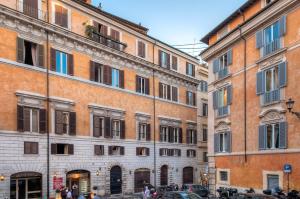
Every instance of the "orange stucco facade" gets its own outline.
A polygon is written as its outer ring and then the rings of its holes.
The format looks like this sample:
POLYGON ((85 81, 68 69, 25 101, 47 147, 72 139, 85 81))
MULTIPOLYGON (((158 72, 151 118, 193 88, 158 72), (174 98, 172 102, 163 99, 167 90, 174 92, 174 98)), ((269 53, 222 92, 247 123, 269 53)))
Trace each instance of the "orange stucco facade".
POLYGON ((210 159, 209 163, 211 168, 211 183, 217 187, 224 186, 236 187, 241 190, 252 188, 259 192, 272 187, 271 177, 276 178, 276 184, 285 190, 300 189, 299 148, 299 130, 300 126, 299 118, 287 111, 286 103, 290 97, 296 101, 293 110, 300 111, 300 93, 298 88, 299 82, 298 78, 300 72, 298 68, 300 60, 297 56, 300 52, 299 45, 300 38, 299 31, 300 24, 298 19, 300 15, 299 2, 295 1, 273 1, 267 6, 264 1, 257 0, 252 2, 243 12, 246 21, 241 20, 241 14, 227 22, 231 32, 216 43, 216 33, 210 36, 208 49, 201 53, 203 59, 209 63, 209 108, 210 112, 208 124, 210 134, 208 144, 208 148, 210 159), (258 82, 257 77, 258 73, 265 71, 282 63, 286 63, 286 85, 280 89, 280 99, 268 104, 261 101, 265 99, 257 93, 258 82), (265 29, 283 17, 286 17, 286 33, 280 38, 282 46, 265 56, 263 49, 257 49, 257 32, 265 29), (286 145, 282 147, 264 148, 260 145, 267 143, 260 138, 259 127, 271 125, 278 122, 286 122, 287 127, 285 133, 286 145), (221 117, 217 114, 218 109, 214 108, 214 93, 228 85, 232 85, 231 102, 228 106, 229 113, 221 117), (213 71, 214 60, 232 49, 232 62, 228 67, 228 75, 221 78, 213 71), (216 137, 221 132, 230 132, 229 150, 221 152, 216 137), (288 180, 288 175, 283 170, 284 164, 289 164, 293 167, 288 180), (226 172, 227 177, 221 176, 222 172, 226 172), (241 30, 234 28, 241 24, 241 30))

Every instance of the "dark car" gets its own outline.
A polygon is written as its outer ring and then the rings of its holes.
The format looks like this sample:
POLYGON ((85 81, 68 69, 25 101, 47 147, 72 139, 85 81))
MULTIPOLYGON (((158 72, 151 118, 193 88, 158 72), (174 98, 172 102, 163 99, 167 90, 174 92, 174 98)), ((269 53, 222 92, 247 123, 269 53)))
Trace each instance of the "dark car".
POLYGON ((171 191, 173 192, 168 192, 164 193, 164 196, 163 194, 162 199, 201 199, 201 197, 194 193, 191 193, 183 191, 171 191))
POLYGON ((276 197, 269 195, 254 193, 239 193, 238 195, 238 199, 276 199, 276 197))
POLYGON ((195 184, 184 184, 182 187, 182 191, 191 191, 202 197, 207 197, 209 194, 209 190, 205 187, 201 185, 195 184))

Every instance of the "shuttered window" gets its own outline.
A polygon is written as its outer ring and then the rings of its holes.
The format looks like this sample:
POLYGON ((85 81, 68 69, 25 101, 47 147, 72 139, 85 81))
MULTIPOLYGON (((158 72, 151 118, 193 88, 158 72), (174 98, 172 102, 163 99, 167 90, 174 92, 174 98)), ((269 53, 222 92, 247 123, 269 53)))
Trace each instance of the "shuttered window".
POLYGON ((232 50, 229 50, 229 51, 219 57, 214 60, 213 61, 213 72, 216 76, 216 79, 221 79, 225 77, 229 74, 229 72, 228 65, 229 67, 232 63, 232 50))
POLYGON ((90 62, 90 80, 93 81, 100 83, 104 82, 103 81, 103 66, 101 64, 91 61, 90 62))
POLYGON ((283 149, 287 148, 287 123, 285 122, 278 122, 280 123, 268 124, 259 126, 259 148, 260 150, 277 149, 283 149))
POLYGON ((166 148, 160 148, 160 151, 159 149, 160 156, 168 156, 168 151, 170 151, 166 148))
POLYGON ((68 9, 65 8, 61 6, 57 5, 55 5, 55 24, 61 26, 65 28, 68 28, 68 9))
POLYGON ((227 86, 222 88, 218 90, 213 92, 213 107, 216 111, 218 117, 220 117, 225 116, 229 114, 229 105, 231 105, 232 101, 232 86, 230 85, 227 86))
POLYGON ((165 68, 170 69, 170 54, 167 53, 163 51, 159 50, 159 64, 160 66, 165 68))
POLYGON ((104 155, 104 146, 102 145, 94 145, 94 153, 97 157, 98 156, 104 155))
POLYGON ((281 98, 280 93, 280 89, 286 86, 287 82, 287 75, 286 62, 283 62, 279 64, 279 65, 257 73, 256 91, 257 95, 261 95, 261 105, 265 105, 270 103, 279 102, 281 98))
POLYGON ((120 41, 120 32, 116 30, 112 29, 110 31, 110 35, 113 40, 110 44, 111 47, 115 49, 120 50, 121 46, 118 42, 120 41))
POLYGON ((19 105, 17 107, 17 127, 18 131, 22 132, 26 131, 27 132, 29 132, 46 133, 46 110, 44 109, 40 109, 28 107, 24 107, 19 105))
POLYGON ((229 131, 225 132, 216 133, 214 136, 214 149, 215 153, 230 152, 231 152, 231 132, 229 131))
POLYGON ((198 140, 197 135, 197 131, 193 129, 187 129, 186 132, 186 143, 189 144, 197 144, 197 138, 198 140))
POLYGON ((190 76, 195 77, 195 65, 192 64, 187 62, 186 65, 186 74, 190 76))
POLYGON ((192 149, 188 149, 187 152, 187 157, 194 158, 196 157, 196 151, 192 149))
POLYGON ((52 145, 51 143, 51 154, 54 155, 73 155, 74 153, 74 145, 72 144, 57 143, 53 143, 52 145))
POLYGON ((149 95, 149 78, 142 77, 140 76, 136 76, 136 92, 143 94, 149 95))
POLYGON ((186 103, 187 105, 196 106, 196 93, 190 91, 186 91, 186 103))
POLYGON ((208 135, 207 132, 207 127, 205 127, 207 126, 203 127, 202 132, 203 130, 203 135, 202 140, 203 142, 207 142, 208 135))
POLYGON ((176 56, 172 56, 172 69, 177 71, 178 69, 178 58, 176 56))
POLYGON ((137 45, 138 45, 137 49, 138 47, 138 56, 142 58, 146 58, 146 44, 144 42, 140 41, 139 40, 137 45))
POLYGON ((168 136, 169 132, 169 128, 166 126, 160 126, 160 141, 163 142, 168 142, 169 139, 168 138, 169 134, 168 136))
POLYGON ((44 46, 39 44, 34 43, 23 39, 21 38, 17 38, 17 60, 18 62, 33 66, 44 68, 44 46))
POLYGON ((39 152, 39 147, 38 142, 24 142, 24 154, 38 154, 39 152))
POLYGON ((136 155, 139 156, 149 156, 150 154, 150 149, 145 147, 137 147, 136 150, 136 155))
POLYGON ((104 132, 104 117, 100 117, 95 115, 93 117, 93 136, 96 137, 102 137, 104 132))
MULTIPOLYGON (((29 16, 36 18, 38 18, 39 13, 38 4, 38 0, 23 0, 23 13, 29 16)), ((18 2, 21 3, 22 3, 22 1, 18 2)))
POLYGON ((124 71, 113 68, 108 67, 111 69, 105 72, 108 74, 103 74, 107 76, 106 79, 108 80, 104 81, 108 83, 107 84, 111 83, 111 87, 112 86, 120 88, 124 88, 124 71), (111 80, 111 82, 108 81, 111 80), (111 71, 111 75, 110 73, 111 71))
POLYGON ((55 113, 55 133, 58 134, 62 135, 63 134, 76 135, 76 114, 75 112, 71 112, 65 111, 56 110, 55 113))
POLYGON ((121 129, 120 121, 118 120, 113 120, 112 123, 112 130, 113 138, 115 138, 119 139, 120 137, 120 131, 121 133, 120 127, 121 129))
POLYGON ((74 75, 74 68, 73 63, 74 65, 73 56, 74 55, 69 54, 53 49, 51 49, 51 70, 53 71, 67 75, 74 75))
POLYGON ((281 37, 285 36, 286 30, 286 16, 282 16, 280 19, 271 25, 262 30, 258 31, 256 34, 256 48, 261 49, 261 53, 262 57, 270 54, 282 48, 281 37))
POLYGON ((122 146, 109 146, 108 149, 108 154, 111 155, 125 155, 125 148, 122 146))

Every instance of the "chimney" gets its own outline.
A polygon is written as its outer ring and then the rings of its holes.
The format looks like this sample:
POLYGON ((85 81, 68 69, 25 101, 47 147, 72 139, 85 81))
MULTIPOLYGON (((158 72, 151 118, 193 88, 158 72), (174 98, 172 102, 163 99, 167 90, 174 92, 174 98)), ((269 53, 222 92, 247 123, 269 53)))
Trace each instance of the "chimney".
POLYGON ((84 0, 82 1, 88 4, 89 4, 93 3, 91 1, 93 0, 84 0))

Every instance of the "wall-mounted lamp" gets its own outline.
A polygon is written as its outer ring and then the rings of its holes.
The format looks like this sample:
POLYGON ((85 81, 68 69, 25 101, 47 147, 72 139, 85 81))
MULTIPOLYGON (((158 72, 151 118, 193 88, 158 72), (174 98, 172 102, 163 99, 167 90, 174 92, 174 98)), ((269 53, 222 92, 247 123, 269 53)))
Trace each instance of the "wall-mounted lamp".
POLYGON ((0 181, 4 181, 5 179, 5 177, 2 173, 0 176, 0 181))
POLYGON ((292 111, 293 107, 295 103, 295 101, 290 98, 289 99, 286 103, 287 108, 290 113, 295 114, 300 120, 300 112, 296 112, 292 111))
POLYGON ((98 169, 96 172, 96 176, 99 176, 100 175, 100 171, 98 169))

